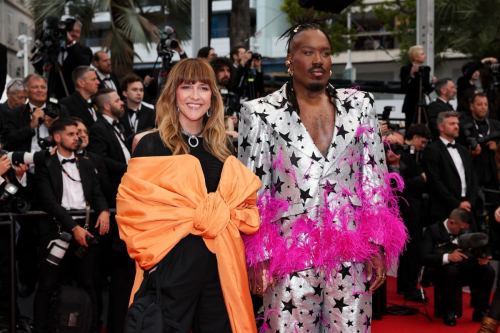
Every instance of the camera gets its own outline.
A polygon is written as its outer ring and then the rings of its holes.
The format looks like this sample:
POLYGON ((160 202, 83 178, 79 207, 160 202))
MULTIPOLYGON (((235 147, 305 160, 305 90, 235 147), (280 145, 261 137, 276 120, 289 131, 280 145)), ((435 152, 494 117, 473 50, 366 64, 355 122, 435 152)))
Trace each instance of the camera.
POLYGON ((224 110, 224 115, 229 116, 231 116, 235 114, 233 113, 239 112, 239 96, 236 94, 227 90, 228 89, 219 89, 223 102, 224 110))
POLYGON ((396 107, 392 106, 384 106, 383 112, 381 118, 382 121, 385 121, 388 128, 388 129, 393 130, 397 130, 399 129, 399 125, 395 124, 391 124, 390 119, 390 113, 394 111, 396 107))
POLYGON ((394 144, 389 144, 387 143, 384 145, 384 149, 386 153, 390 150, 391 151, 396 155, 400 155, 404 152, 410 153, 411 154, 415 154, 415 146, 409 145, 405 145, 407 144, 401 145, 396 143, 394 144))
POLYGON ((163 33, 160 37, 160 41, 157 48, 158 55, 162 56, 163 55, 172 55, 172 50, 177 48, 180 46, 179 45, 177 41, 172 39, 172 35, 176 32, 175 31, 172 27, 168 26, 166 26, 163 33))
POLYGON ((31 207, 30 201, 22 197, 16 196, 16 194, 19 190, 18 186, 14 184, 9 182, 10 183, 6 183, 0 193, 0 200, 3 205, 3 210, 7 212, 26 213, 31 207))
MULTIPOLYGON (((58 117, 60 115, 61 111, 58 101, 56 98, 51 97, 46 104, 46 108, 43 109, 45 115, 46 115, 54 119, 58 117)), ((41 125, 43 121, 44 120, 40 118, 39 121, 41 125)))
POLYGON ((86 235, 85 238, 86 242, 88 245, 88 247, 82 245, 75 251, 75 255, 80 258, 83 259, 87 255, 88 249, 88 248, 98 244, 99 240, 99 236, 95 235, 97 236, 92 237, 88 235, 86 235))
POLYGON ((38 141, 38 145, 44 150, 48 150, 49 148, 54 147, 56 146, 56 142, 54 140, 52 136, 49 136, 45 138, 40 138, 38 141))
POLYGON ((50 263, 57 266, 59 265, 67 250, 73 237, 70 233, 64 231, 60 233, 59 238, 50 242, 48 246, 49 250, 49 254, 47 256, 46 260, 50 263))
POLYGON ((52 58, 56 57, 60 51, 61 47, 65 46, 68 32, 73 30, 76 19, 72 17, 68 17, 64 20, 60 20, 56 15, 50 15, 44 20, 42 31, 40 38, 35 41, 34 46, 31 52, 35 53, 31 60, 32 61, 39 55, 45 58, 49 57, 52 58))
POLYGON ((471 129, 472 129, 474 125, 472 123, 468 123, 463 126, 464 132, 467 142, 470 146, 472 150, 476 149, 478 145, 500 138, 500 131, 495 131, 488 134, 484 136, 477 138, 476 137, 472 135, 471 129))
POLYGON ((255 60, 261 60, 261 54, 257 53, 252 53, 252 58, 250 59, 255 60))
POLYGON ((420 65, 419 67, 418 65, 418 72, 417 70, 416 74, 421 75, 429 75, 431 70, 432 69, 428 66, 424 65, 420 65))
POLYGON ((499 63, 489 64, 489 69, 492 75, 496 76, 496 77, 500 76, 500 65, 499 63))
POLYGON ((17 166, 20 164, 24 164, 28 165, 30 164, 39 165, 43 165, 50 166, 50 155, 49 151, 45 150, 38 151, 33 153, 29 152, 19 151, 9 152, 5 150, 0 150, 0 157, 6 155, 10 161, 13 166, 17 166))

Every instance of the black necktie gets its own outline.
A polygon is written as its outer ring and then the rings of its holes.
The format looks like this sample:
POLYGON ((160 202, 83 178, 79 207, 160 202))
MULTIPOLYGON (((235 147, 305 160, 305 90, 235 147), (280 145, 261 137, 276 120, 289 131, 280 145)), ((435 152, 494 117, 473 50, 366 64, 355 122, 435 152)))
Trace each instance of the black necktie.
POLYGON ((447 146, 447 148, 455 148, 456 150, 457 146, 456 144, 448 143, 447 146))
POLYGON ((76 159, 77 158, 72 158, 74 159, 63 159, 61 162, 62 166, 63 165, 66 163, 75 163, 76 159))

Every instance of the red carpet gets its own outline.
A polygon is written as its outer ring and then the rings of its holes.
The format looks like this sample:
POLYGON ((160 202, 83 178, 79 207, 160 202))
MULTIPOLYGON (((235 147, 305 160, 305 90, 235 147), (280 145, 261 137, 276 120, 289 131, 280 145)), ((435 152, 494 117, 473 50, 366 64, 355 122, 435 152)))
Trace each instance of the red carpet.
POLYGON ((427 305, 427 310, 432 321, 432 323, 421 313, 425 313, 425 308, 419 303, 405 302, 402 295, 396 295, 396 278, 392 277, 387 277, 387 306, 398 305, 403 305, 415 307, 421 312, 415 315, 401 316, 389 315, 383 316, 382 320, 378 321, 376 320, 372 321, 372 333, 430 333, 434 332, 445 333, 475 333, 479 330, 480 324, 472 321, 472 313, 473 309, 469 308, 470 297, 470 293, 463 293, 463 317, 457 319, 457 325, 454 327, 445 326, 442 319, 434 317, 433 287, 424 288, 426 295, 429 299, 427 305))

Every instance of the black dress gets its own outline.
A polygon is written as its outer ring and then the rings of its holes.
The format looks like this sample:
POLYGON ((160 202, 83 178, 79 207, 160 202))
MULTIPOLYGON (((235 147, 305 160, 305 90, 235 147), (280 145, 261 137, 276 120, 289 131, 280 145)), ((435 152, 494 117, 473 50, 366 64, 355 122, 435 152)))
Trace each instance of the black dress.
MULTIPOLYGON (((179 332, 183 333, 196 332, 211 332, 216 333, 232 332, 220 284, 216 256, 208 250, 201 236, 189 234, 178 243, 158 264, 159 275, 161 279, 162 305, 165 307, 167 318, 182 325, 180 330, 171 329, 166 332, 179 332)), ((190 149, 190 154, 199 160, 205 177, 205 181, 208 192, 215 192, 219 183, 223 166, 221 162, 203 148, 203 139, 199 137, 199 146, 190 149)), ((132 157, 163 156, 172 156, 171 150, 163 144, 157 131, 142 138, 136 148, 132 157)), ((143 281, 139 289, 138 294, 147 289, 147 293, 155 294, 155 281, 151 278, 155 275, 143 281)), ((186 142, 189 137, 183 136, 186 142)))

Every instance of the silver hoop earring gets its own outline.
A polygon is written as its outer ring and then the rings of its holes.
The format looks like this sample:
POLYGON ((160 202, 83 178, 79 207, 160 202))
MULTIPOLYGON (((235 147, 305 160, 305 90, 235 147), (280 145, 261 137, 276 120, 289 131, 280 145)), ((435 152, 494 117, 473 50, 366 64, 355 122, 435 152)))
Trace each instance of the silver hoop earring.
POLYGON ((209 114, 210 109, 208 109, 206 113, 207 117, 210 117, 210 112, 209 114))
POLYGON ((176 102, 177 112, 180 113, 180 110, 178 105, 176 102))

